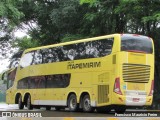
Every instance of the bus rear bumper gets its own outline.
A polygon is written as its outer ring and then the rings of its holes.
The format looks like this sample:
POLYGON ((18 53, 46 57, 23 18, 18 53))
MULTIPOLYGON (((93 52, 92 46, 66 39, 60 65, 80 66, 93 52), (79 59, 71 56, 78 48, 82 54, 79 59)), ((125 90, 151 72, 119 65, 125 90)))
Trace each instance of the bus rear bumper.
POLYGON ((121 95, 117 95, 116 98, 115 96, 113 101, 115 102, 112 102, 112 104, 119 105, 134 106, 150 106, 152 103, 152 96, 133 96, 129 95, 131 96, 127 95, 125 96, 121 95))
POLYGON ((126 96, 126 106, 147 106, 152 104, 152 97, 150 96, 142 96, 144 97, 140 96, 126 96))
POLYGON ((126 103, 124 103, 128 106, 144 106, 146 103, 146 97, 142 97, 134 96, 136 97, 132 96, 126 96, 126 103))

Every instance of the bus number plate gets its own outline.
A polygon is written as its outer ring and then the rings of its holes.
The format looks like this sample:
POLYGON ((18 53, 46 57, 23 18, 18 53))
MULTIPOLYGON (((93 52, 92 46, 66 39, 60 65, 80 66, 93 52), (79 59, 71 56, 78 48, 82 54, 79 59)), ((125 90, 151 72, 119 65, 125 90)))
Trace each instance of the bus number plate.
POLYGON ((140 98, 133 98, 133 102, 139 102, 140 98))

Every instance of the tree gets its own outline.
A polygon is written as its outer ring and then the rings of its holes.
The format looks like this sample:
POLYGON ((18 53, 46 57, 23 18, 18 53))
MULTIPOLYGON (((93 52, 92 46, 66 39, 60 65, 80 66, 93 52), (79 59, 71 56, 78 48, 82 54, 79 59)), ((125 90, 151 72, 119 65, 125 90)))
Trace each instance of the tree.
POLYGON ((32 39, 32 38, 26 36, 22 38, 17 38, 12 44, 13 47, 18 47, 19 49, 19 51, 23 51, 28 48, 31 48, 40 46, 38 42, 39 41, 33 40, 32 39))
POLYGON ((37 26, 36 28, 32 29, 29 30, 30 35, 33 40, 37 40, 41 45, 45 45, 50 44, 61 42, 61 39, 66 36, 66 34, 71 35, 80 34, 79 28, 81 27, 81 21, 83 16, 82 9, 79 3, 79 0, 35 0, 25 0, 18 9, 18 10, 23 12, 25 15, 22 19, 21 17, 21 21, 26 24, 29 24, 30 21, 33 21, 37 26))
POLYGON ((17 9, 17 4, 16 0, 1 0, 0 3, 0 34, 1 32, 0 41, 2 42, 8 40, 10 40, 12 36, 12 31, 16 25, 18 25, 20 21, 19 20, 24 14, 17 9))
POLYGON ((20 19, 24 14, 18 10, 17 6, 17 1, 15 0, 1 0, 0 3, 0 59, 6 58, 7 56, 8 50, 11 54, 13 51, 12 52, 10 42, 13 38, 13 31, 15 26, 19 24, 20 20, 20 19))

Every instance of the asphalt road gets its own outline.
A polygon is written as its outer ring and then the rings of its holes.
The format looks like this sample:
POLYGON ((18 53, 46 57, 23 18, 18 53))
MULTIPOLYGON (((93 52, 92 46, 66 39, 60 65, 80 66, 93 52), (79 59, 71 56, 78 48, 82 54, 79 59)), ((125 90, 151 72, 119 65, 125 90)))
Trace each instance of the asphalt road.
POLYGON ((38 109, 28 110, 26 108, 23 110, 19 110, 17 106, 18 105, 14 105, 0 104, 0 120, 160 120, 160 111, 155 111, 151 110, 151 111, 146 110, 134 109, 127 109, 125 113, 123 114, 117 114, 113 111, 110 113, 97 113, 96 111, 93 113, 74 112, 69 112, 68 109, 57 111, 53 108, 49 111, 46 111, 45 108, 38 109), (10 115, 12 117, 9 117, 10 115), (6 117, 7 115, 8 117, 6 117))

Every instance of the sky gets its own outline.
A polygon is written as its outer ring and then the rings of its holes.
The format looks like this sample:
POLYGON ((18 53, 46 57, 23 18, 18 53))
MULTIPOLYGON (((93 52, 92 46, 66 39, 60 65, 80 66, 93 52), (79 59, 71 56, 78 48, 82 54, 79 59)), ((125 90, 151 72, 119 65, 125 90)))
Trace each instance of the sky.
MULTIPOLYGON (((10 63, 9 58, 2 58, 4 59, 0 59, 0 73, 1 73, 6 70, 7 70, 7 68, 9 64, 10 63)), ((17 31, 13 34, 15 34, 15 36, 20 38, 26 36, 27 34, 22 31, 17 31)), ((13 56, 11 55, 13 54, 9 54, 9 57, 13 56)), ((0 56, 1 58, 1 54, 0 56)), ((15 50, 14 49, 14 51, 15 51, 15 50)))
MULTIPOLYGON (((22 24, 21 28, 14 29, 17 31, 14 32, 14 36, 17 37, 22 38, 20 37, 29 36, 27 34, 28 30, 33 29, 37 27, 37 24, 33 21, 31 21, 26 24, 22 24), (28 24, 30 25, 27 25, 28 24)), ((9 58, 5 59, 1 59, 1 54, 0 57, 0 73, 5 70, 7 70, 7 68, 9 64, 10 63, 9 58)), ((13 54, 9 54, 9 57, 13 56, 11 55, 13 54)), ((13 51, 15 51, 14 48, 13 51)))

